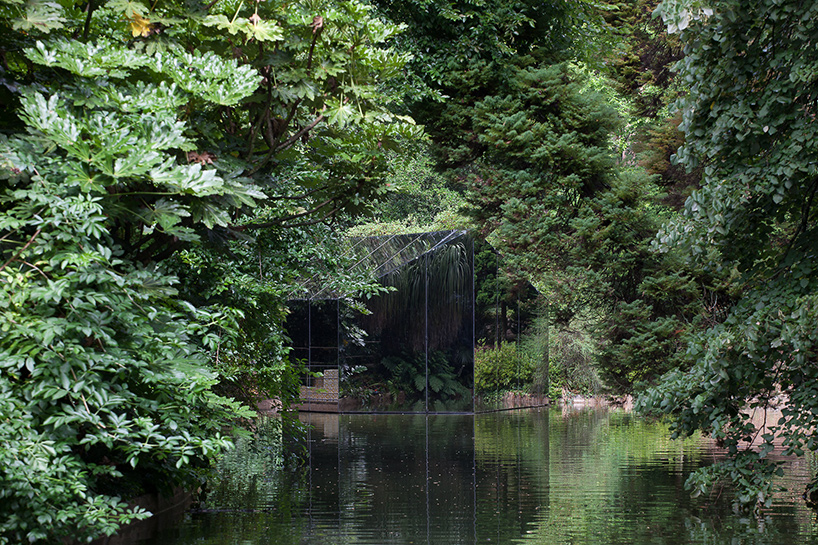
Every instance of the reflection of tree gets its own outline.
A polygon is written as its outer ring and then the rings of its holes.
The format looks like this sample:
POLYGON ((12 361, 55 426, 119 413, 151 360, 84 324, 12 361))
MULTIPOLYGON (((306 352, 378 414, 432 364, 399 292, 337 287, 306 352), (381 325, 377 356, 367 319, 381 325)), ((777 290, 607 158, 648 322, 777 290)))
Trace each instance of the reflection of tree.
POLYGON ((458 536, 466 543, 473 543, 473 483, 473 435, 471 418, 446 415, 415 415, 371 416, 358 415, 342 418, 342 428, 347 430, 340 441, 340 487, 344 503, 340 510, 343 535, 366 536, 369 543, 426 543, 431 531, 431 543, 453 543, 452 536, 458 536))
POLYGON ((551 454, 553 462, 550 467, 550 501, 548 511, 539 514, 529 539, 537 543, 563 542, 567 540, 606 543, 641 543, 640 539, 654 538, 663 544, 663 528, 676 533, 680 524, 676 519, 684 510, 686 494, 681 488, 684 481, 667 469, 677 460, 690 460, 699 457, 694 444, 673 450, 665 427, 633 419, 626 412, 587 411, 569 412, 551 420, 551 454))
POLYGON ((396 387, 407 393, 410 400, 419 400, 427 393, 431 398, 444 401, 467 398, 472 393, 464 384, 469 382, 466 377, 460 377, 450 359, 444 352, 434 351, 427 355, 421 354, 399 356, 388 356, 381 361, 383 365, 389 373, 389 381, 396 387))
MULTIPOLYGON (((324 435, 314 432, 310 442, 310 467, 294 473, 284 462, 280 434, 272 427, 240 442, 239 449, 219 467, 222 484, 214 483, 206 507, 216 511, 197 514, 170 539, 161 541, 167 545, 223 545, 244 542, 262 545, 348 543, 493 543, 657 545, 741 543, 747 545, 773 545, 815 542, 815 517, 800 503, 787 498, 786 508, 760 518, 741 519, 724 509, 728 502, 717 502, 709 506, 691 502, 682 484, 689 469, 710 459, 709 443, 693 441, 670 442, 665 425, 639 420, 621 411, 565 411, 532 410, 471 416, 451 415, 364 415, 328 417, 324 435)), ((809 480, 809 467, 802 467, 802 478, 809 480)))
POLYGON ((381 279, 382 283, 395 289, 370 301, 369 308, 372 314, 364 318, 365 329, 373 335, 386 331, 390 333, 382 339, 384 349, 391 353, 406 348, 419 353, 425 349, 428 334, 428 351, 450 347, 463 327, 464 318, 470 318, 471 300, 471 260, 465 243, 461 241, 448 244, 424 254, 401 267, 390 272, 381 279))
MULTIPOLYGON (((735 517, 724 502, 702 508, 690 498, 684 487, 686 474, 708 460, 710 444, 699 440, 671 441, 666 426, 631 417, 630 413, 586 410, 567 412, 559 417, 552 412, 549 441, 550 451, 547 509, 538 510, 535 519, 523 537, 529 542, 545 544, 570 542, 579 543, 632 544, 726 543, 767 544, 782 543, 783 535, 799 533, 797 527, 789 528, 784 520, 748 520, 735 517)), ((519 457, 523 464, 529 458, 523 455, 519 457)))
POLYGON ((515 411, 507 413, 492 413, 475 416, 475 454, 477 478, 477 542, 511 543, 525 533, 525 528, 536 520, 537 511, 548 508, 550 495, 548 490, 549 470, 549 411, 515 411))
POLYGON ((227 452, 219 461, 210 479, 202 492, 200 501, 189 516, 191 520, 174 531, 173 538, 167 535, 156 541, 169 545, 232 545, 239 542, 263 545, 294 545, 302 543, 301 537, 307 530, 307 521, 301 516, 307 494, 308 468, 300 466, 285 446, 284 427, 292 430, 293 423, 277 418, 264 418, 259 420, 253 432, 237 439, 235 449, 227 452))
POLYGON ((471 410, 472 404, 473 367, 472 294, 473 281, 471 240, 464 232, 448 231, 421 235, 409 235, 392 240, 367 239, 381 276, 380 283, 393 289, 367 301, 369 314, 360 317, 359 325, 368 334, 362 347, 344 346, 342 396, 363 408, 386 410, 439 411, 471 410))
MULTIPOLYGON (((599 411, 566 412, 531 411, 499 416, 488 415, 476 419, 475 432, 476 461, 484 488, 482 495, 496 500, 478 513, 479 533, 490 535, 503 525, 506 541, 523 537, 538 543, 641 543, 636 536, 641 530, 631 531, 627 525, 637 523, 652 527, 656 524, 678 529, 680 522, 672 520, 678 513, 679 497, 686 498, 679 470, 668 471, 667 464, 689 464, 700 457, 694 443, 673 450, 664 426, 633 420, 626 413, 599 411), (659 493, 660 498, 654 502, 643 500, 659 493), (512 524, 503 523, 502 518, 508 519, 512 524)), ((655 529, 644 538, 657 534, 655 529)))

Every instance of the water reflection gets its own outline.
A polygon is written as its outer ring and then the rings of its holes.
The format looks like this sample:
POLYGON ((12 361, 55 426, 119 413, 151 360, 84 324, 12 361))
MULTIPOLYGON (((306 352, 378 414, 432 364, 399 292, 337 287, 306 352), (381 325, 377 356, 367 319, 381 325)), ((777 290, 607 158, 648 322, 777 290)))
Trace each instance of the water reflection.
POLYGON ((759 518, 742 518, 730 512, 728 501, 692 502, 683 486, 687 473, 715 456, 704 441, 672 442, 661 424, 643 422, 622 411, 591 410, 562 412, 546 409, 475 415, 302 415, 313 427, 304 446, 310 462, 298 468, 287 467, 283 460, 284 445, 272 430, 247 443, 221 471, 222 476, 198 511, 190 514, 175 530, 139 543, 168 545, 217 544, 475 544, 479 543, 590 544, 679 544, 744 543, 749 544, 818 543, 815 515, 800 500, 800 491, 814 469, 806 459, 793 464, 787 478, 794 491, 777 497, 774 507, 759 518))

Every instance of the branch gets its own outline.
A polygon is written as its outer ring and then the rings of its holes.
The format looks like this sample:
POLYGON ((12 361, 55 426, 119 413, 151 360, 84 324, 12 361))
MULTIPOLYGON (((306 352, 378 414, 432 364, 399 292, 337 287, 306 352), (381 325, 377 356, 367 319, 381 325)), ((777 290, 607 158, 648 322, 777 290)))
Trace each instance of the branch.
POLYGON ((38 228, 35 233, 34 233, 26 244, 14 255, 0 267, 0 271, 6 268, 9 264, 20 256, 33 242, 40 232, 41 232, 42 228, 38 228))
POLYGON ((24 260, 23 259, 22 263, 26 265, 40 273, 46 280, 49 280, 49 277, 39 268, 35 265, 24 260))
POLYGON ((324 222, 327 217, 334 217, 335 212, 339 212, 340 208, 333 208, 326 216, 313 220, 307 221, 291 224, 281 224, 280 227, 285 228, 292 228, 303 227, 313 225, 324 222))
POLYGON ((178 240, 160 231, 156 231, 150 235, 147 235, 136 248, 137 250, 134 259, 142 263, 158 262, 164 257, 171 255, 178 247, 178 240), (140 249, 143 244, 153 238, 153 242, 145 249, 140 249))
POLYGON ((82 39, 85 43, 88 39, 92 15, 95 10, 94 0, 89 0, 87 7, 87 14, 86 19, 84 25, 82 39))
POLYGON ((281 144, 275 148, 275 151, 282 151, 293 145, 293 144, 305 134, 311 130, 322 121, 325 119, 323 112, 312 122, 301 129, 295 133, 282 144, 281 144))
MULTIPOLYGON (((230 226, 231 229, 239 230, 266 228, 280 226, 284 223, 298 218, 307 216, 315 213, 333 202, 335 198, 331 198, 316 206, 310 210, 274 220, 269 222, 243 225, 244 226, 230 226)), ((316 220, 311 220, 311 222, 302 225, 307 225, 317 223, 324 220, 323 218, 316 220)), ((333 214, 340 209, 336 207, 323 217, 333 214)), ((288 225, 284 227, 290 227, 301 226, 301 223, 296 225, 288 225)))
POLYGON ((296 113, 297 109, 303 99, 298 98, 293 104, 287 117, 283 125, 281 134, 283 134, 283 130, 287 128, 292 121, 296 113))
POLYGON ((179 249, 182 245, 182 241, 175 237, 167 244, 164 250, 157 253, 154 257, 154 261, 159 262, 164 260, 168 258, 179 249))
POLYGON ((322 33, 323 29, 323 23, 324 21, 322 16, 315 16, 313 19, 313 23, 310 25, 313 29, 313 39, 311 43, 308 55, 307 70, 310 70, 312 65, 313 59, 314 50, 318 39, 322 33))
POLYGON ((786 251, 782 255, 782 260, 779 266, 781 266, 789 253, 793 248, 798 237, 807 230, 809 221, 810 213, 816 194, 816 190, 818 190, 818 178, 815 178, 812 183, 809 189, 810 193, 802 207, 801 220, 787 247, 786 251))
MULTIPOLYGON (((249 172, 247 176, 252 176, 265 166, 272 158, 275 153, 286 149, 292 146, 300 138, 319 123, 325 119, 324 115, 320 114, 315 120, 298 131, 289 138, 283 143, 275 147, 270 147, 268 152, 258 165, 249 172)), ((292 114, 285 122, 285 126, 289 124, 292 114)), ((293 106, 293 112, 296 105, 297 103, 293 106)))
MULTIPOLYGON (((276 131, 275 140, 270 136, 273 132, 269 115, 269 109, 272 99, 272 84, 268 82, 269 97, 257 124, 252 127, 248 145, 248 161, 252 154, 254 141, 259 125, 266 124, 268 139, 269 150, 259 165, 251 171, 249 175, 255 174, 268 163, 274 154, 291 146, 302 136, 316 125, 323 119, 323 115, 309 125, 303 128, 290 137, 284 144, 277 145, 278 134, 283 134, 292 121, 302 98, 297 99, 293 104, 288 115, 282 126, 276 131)), ((311 71, 316 44, 323 30, 323 17, 315 16, 311 25, 313 29, 313 35, 308 54, 306 69, 311 71)))
POLYGON ((269 114, 264 118, 263 138, 266 142, 269 149, 275 149, 277 141, 277 136, 276 136, 272 118, 269 114))
MULTIPOLYGON (((252 155, 256 136, 259 128, 269 116, 269 110, 272 100, 272 96, 268 91, 268 98, 261 110, 256 123, 252 124, 251 127, 247 145, 247 160, 249 161, 252 155)), ((248 108, 248 114, 249 113, 250 108, 248 108)))
POLYGON ((301 200, 313 195, 318 192, 323 190, 327 188, 325 184, 324 186, 319 187, 301 195, 293 196, 283 196, 267 197, 267 200, 301 200))

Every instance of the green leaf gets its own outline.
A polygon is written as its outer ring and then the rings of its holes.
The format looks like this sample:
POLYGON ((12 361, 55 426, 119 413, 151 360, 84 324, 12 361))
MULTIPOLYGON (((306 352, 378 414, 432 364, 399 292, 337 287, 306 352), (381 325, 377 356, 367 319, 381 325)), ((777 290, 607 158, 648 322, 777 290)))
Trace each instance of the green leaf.
POLYGON ((166 187, 178 193, 202 197, 211 195, 222 194, 224 189, 224 182, 217 174, 215 169, 203 170, 200 164, 186 165, 173 165, 168 161, 160 168, 150 170, 150 177, 156 185, 166 187))
POLYGON ((31 61, 50 67, 60 67, 75 74, 86 77, 113 77, 122 78, 130 74, 130 70, 147 65, 149 60, 142 55, 119 44, 114 44, 106 40, 85 43, 78 40, 69 40, 61 38, 56 40, 51 40, 47 45, 40 41, 36 42, 35 48, 29 48, 25 50, 26 55, 31 61))
POLYGON ((341 101, 333 101, 334 103, 329 103, 328 116, 328 120, 329 124, 337 126, 339 128, 343 128, 350 123, 356 118, 356 112, 350 103, 341 101))
POLYGON ((130 0, 108 0, 105 5, 107 7, 118 13, 123 14, 126 18, 131 19, 136 15, 142 17, 146 17, 151 11, 141 2, 130 0))
POLYGON ((261 42, 271 42, 280 41, 284 39, 283 29, 274 21, 266 20, 261 20, 252 25, 252 38, 261 42))
POLYGON ((158 224, 163 230, 168 231, 181 222, 182 218, 186 217, 190 217, 190 213, 184 205, 164 198, 161 198, 152 205, 148 218, 148 221, 152 224, 158 224))
POLYGON ((34 31, 35 30, 46 33, 63 28, 66 21, 62 7, 59 3, 42 0, 27 0, 24 13, 22 18, 12 20, 12 28, 26 32, 34 31))
POLYGON ((233 20, 228 19, 224 14, 213 15, 211 14, 204 18, 203 24, 206 26, 214 26, 218 29, 223 30, 227 30, 232 35, 234 35, 241 31, 244 31, 242 27, 250 23, 244 18, 233 20))
POLYGON ((158 54, 149 61, 153 69, 168 76, 181 88, 198 97, 220 105, 231 106, 252 94, 256 89, 260 80, 258 73, 251 65, 240 65, 233 59, 225 59, 210 51, 203 53, 197 52, 193 54, 175 51, 171 53, 158 54))

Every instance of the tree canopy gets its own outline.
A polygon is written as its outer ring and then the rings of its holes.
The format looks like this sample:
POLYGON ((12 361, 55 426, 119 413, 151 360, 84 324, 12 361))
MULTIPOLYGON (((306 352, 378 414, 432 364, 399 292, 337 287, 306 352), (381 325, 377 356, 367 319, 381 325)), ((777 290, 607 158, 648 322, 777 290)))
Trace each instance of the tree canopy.
POLYGON ((792 454, 815 449, 818 278, 813 264, 818 243, 815 105, 818 98, 817 7, 803 0, 664 0, 657 8, 667 32, 648 20, 651 1, 610 1, 298 0, 286 3, 218 0, 198 6, 176 0, 149 5, 138 0, 0 0, 0 508, 0 543, 93 538, 147 513, 125 507, 127 497, 158 486, 194 483, 210 458, 228 447, 238 419, 253 416, 242 403, 263 392, 291 400, 297 393, 297 364, 288 360, 285 299, 299 276, 323 275, 353 297, 383 290, 365 275, 346 271, 338 233, 372 209, 393 224, 465 222, 454 210, 459 204, 482 235, 550 299, 546 320, 567 327, 577 315, 592 315, 598 366, 613 389, 630 392, 644 380, 652 386, 638 402, 645 412, 672 415, 678 436, 705 430, 726 448, 730 458, 696 474, 689 483, 699 492, 725 475, 740 485, 740 503, 768 502, 776 466, 765 458, 779 439, 792 454), (753 412, 782 403, 783 419, 762 429, 752 423, 753 412), (667 103, 679 95, 677 117, 667 103), (683 142, 671 166, 668 156, 683 142), (675 77, 667 68, 679 58, 675 77))
POLYGON ((664 226, 657 240, 660 250, 681 249, 691 263, 700 268, 725 271, 731 276, 736 298, 723 321, 695 335, 688 349, 689 370, 671 373, 640 401, 644 411, 671 414, 678 436, 702 430, 714 436, 730 455, 726 461, 700 471, 689 481, 700 493, 723 476, 733 481, 741 491, 737 499, 743 504, 770 503, 770 475, 780 470, 766 455, 781 441, 787 454, 799 454, 817 447, 812 431, 816 424, 816 360, 818 276, 814 265, 818 238, 815 195, 818 188, 818 170, 814 145, 816 137, 815 106, 818 95, 818 73, 815 69, 818 5, 799 1, 761 1, 750 4, 728 0, 704 3, 676 0, 665 0, 658 9, 670 30, 679 32, 686 50, 678 74, 690 87, 680 103, 687 143, 678 152, 678 161, 689 168, 703 167, 703 186, 687 200, 682 217, 664 226), (753 415, 780 405, 782 416, 763 427, 753 422, 753 415))

